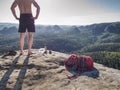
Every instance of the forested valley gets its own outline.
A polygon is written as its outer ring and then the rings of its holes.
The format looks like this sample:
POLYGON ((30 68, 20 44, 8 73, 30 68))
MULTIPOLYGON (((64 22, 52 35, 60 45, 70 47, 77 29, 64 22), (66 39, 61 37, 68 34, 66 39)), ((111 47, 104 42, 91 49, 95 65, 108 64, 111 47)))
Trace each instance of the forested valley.
MULTIPOLYGON (((83 26, 75 25, 70 25, 72 26, 66 25, 36 25, 36 32, 34 36, 34 41, 33 48, 36 49, 42 48, 46 45, 48 48, 49 49, 61 52, 68 53, 68 54, 75 53, 79 55, 89 55, 93 58, 95 62, 100 63, 106 66, 118 69, 120 70, 120 22, 112 22, 110 23, 104 23, 88 25, 83 26)), ((19 50, 19 34, 17 30, 18 30, 18 24, 4 23, 0 23, 0 54, 2 54, 7 51, 12 50, 19 50)), ((27 49, 27 41, 28 37, 26 34, 25 41, 25 49, 27 49)))

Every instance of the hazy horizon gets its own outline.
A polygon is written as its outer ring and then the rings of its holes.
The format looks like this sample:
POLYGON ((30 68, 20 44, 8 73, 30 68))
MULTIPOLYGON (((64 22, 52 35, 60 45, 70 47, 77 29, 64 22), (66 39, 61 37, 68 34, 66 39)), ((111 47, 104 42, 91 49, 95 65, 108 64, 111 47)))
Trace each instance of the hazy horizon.
MULTIPOLYGON (((35 21, 37 23, 35 24, 52 25, 87 25, 99 23, 119 22, 120 20, 120 0, 36 0, 40 6, 41 8, 41 10, 39 18, 35 21)), ((13 16, 11 12, 10 7, 12 3, 15 0, 0 0, 0 8, 3 8, 4 10, 0 15, 0 23, 19 23, 13 16)), ((33 15, 35 15, 35 8, 33 8, 33 15)), ((19 17, 19 12, 17 7, 17 14, 19 17)))
MULTIPOLYGON (((61 25, 70 26, 84 26, 96 24, 109 23, 113 23, 120 22, 120 21, 117 21, 113 22, 100 22, 96 23, 84 24, 47 24, 37 23, 34 25, 46 25, 44 26, 51 25, 51 26, 54 25, 59 25, 63 26, 61 25)), ((19 25, 19 23, 13 22, 0 22, 0 24, 15 24, 19 25)))

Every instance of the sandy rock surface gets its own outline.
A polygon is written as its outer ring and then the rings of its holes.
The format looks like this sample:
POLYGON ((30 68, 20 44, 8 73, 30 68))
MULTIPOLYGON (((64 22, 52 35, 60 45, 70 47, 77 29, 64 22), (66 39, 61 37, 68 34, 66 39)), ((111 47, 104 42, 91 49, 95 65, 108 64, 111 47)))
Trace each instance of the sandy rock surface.
POLYGON ((39 49, 35 49, 32 51, 36 52, 32 55, 30 56, 27 55, 27 51, 25 51, 24 55, 19 56, 19 52, 18 51, 16 56, 7 56, 4 58, 0 58, 0 90, 120 90, 120 70, 118 70, 110 68, 105 67, 102 65, 94 63, 95 67, 99 72, 99 77, 95 78, 89 77, 84 75, 77 77, 79 78, 73 79, 71 80, 67 78, 63 61, 64 59, 70 57, 68 56, 70 55, 53 51, 52 50, 52 54, 43 54, 44 49, 37 50, 39 49))

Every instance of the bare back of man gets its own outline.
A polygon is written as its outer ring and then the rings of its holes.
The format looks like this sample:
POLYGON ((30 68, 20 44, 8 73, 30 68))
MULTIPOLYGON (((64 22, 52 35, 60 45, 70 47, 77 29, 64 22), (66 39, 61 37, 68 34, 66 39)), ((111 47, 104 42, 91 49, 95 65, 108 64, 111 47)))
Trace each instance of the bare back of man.
POLYGON ((37 19, 40 11, 40 7, 39 6, 35 0, 15 0, 12 5, 11 8, 13 14, 16 19, 19 19, 16 14, 15 9, 17 5, 18 5, 20 12, 20 14, 31 13, 32 13, 32 8, 31 10, 32 4, 37 8, 36 15, 34 18, 35 19, 37 19))
POLYGON ((20 10, 21 15, 23 13, 32 13, 31 9, 31 5, 33 2, 33 0, 16 0, 16 4, 17 3, 20 10))

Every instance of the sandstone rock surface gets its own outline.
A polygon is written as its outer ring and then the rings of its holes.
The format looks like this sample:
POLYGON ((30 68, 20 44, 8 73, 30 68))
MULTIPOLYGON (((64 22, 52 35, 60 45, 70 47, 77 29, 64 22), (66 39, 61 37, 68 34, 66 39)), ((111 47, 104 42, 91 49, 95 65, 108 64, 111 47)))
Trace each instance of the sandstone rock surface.
POLYGON ((77 78, 72 80, 68 79, 65 73, 65 69, 63 61, 64 59, 69 57, 69 55, 68 54, 52 51, 52 54, 44 54, 43 56, 43 49, 37 50, 39 49, 34 49, 35 54, 31 55, 32 56, 27 56, 27 51, 25 51, 24 55, 19 56, 19 52, 18 51, 16 56, 8 56, 4 58, 0 58, 0 90, 120 90, 120 70, 112 69, 96 63, 94 63, 95 68, 99 71, 99 77, 95 78, 89 77, 85 75, 80 76, 77 78))

